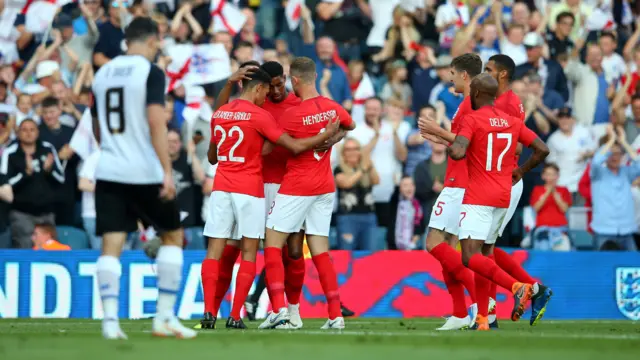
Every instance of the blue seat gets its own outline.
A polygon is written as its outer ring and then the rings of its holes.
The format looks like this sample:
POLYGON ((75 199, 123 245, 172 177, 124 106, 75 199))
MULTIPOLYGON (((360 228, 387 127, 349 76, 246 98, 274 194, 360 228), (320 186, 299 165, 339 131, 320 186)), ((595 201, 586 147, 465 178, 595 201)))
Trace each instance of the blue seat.
POLYGON ((185 236, 187 243, 185 249, 190 250, 204 250, 206 247, 206 242, 205 238, 203 234, 203 227, 191 227, 185 229, 185 236))
POLYGON ((85 231, 74 227, 68 226, 57 226, 56 229, 58 236, 58 241, 63 244, 69 245, 73 250, 81 250, 90 248, 89 239, 85 231))
POLYGON ((570 230, 570 235, 572 242, 574 246, 577 250, 594 250, 595 245, 593 236, 588 231, 584 230, 570 230))

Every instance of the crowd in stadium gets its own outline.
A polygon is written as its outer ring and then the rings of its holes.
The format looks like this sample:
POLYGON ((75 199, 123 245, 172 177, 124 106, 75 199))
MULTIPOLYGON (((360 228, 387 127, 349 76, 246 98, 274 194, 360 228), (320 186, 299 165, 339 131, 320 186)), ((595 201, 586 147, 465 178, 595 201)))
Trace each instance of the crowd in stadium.
MULTIPOLYGON (((187 243, 189 249, 204 249, 206 240, 202 238, 203 213, 216 171, 207 161, 211 117, 217 96, 227 82, 238 82, 233 74, 244 61, 279 61, 286 70, 295 56, 309 56, 317 62, 317 85, 322 95, 344 105, 359 126, 331 152, 337 188, 331 248, 361 250, 424 249, 425 227, 443 185, 447 158, 445 146, 424 140, 417 127, 418 116, 431 116, 447 130, 463 96, 452 91, 449 80, 451 58, 474 51, 485 61, 499 52, 510 56, 517 64, 512 88, 524 106, 527 124, 552 150, 546 164, 525 175, 523 195, 517 213, 498 244, 553 250, 587 249, 636 250, 640 235, 640 170, 634 161, 640 145, 640 22, 636 22, 639 4, 628 0, 539 0, 515 1, 465 0, 306 0, 300 8, 279 0, 153 0, 76 0, 0 0, 0 184, 0 248, 100 248, 101 239, 95 235, 94 175, 98 151, 81 119, 92 102, 90 88, 95 70, 125 50, 123 27, 136 16, 149 16, 157 22, 164 46, 157 62, 168 78, 166 118, 170 129, 168 140, 187 243), (594 156, 600 145, 614 143, 610 157, 594 156)), ((144 239, 155 236, 141 225, 140 234, 131 234, 128 248, 142 248, 144 239)))

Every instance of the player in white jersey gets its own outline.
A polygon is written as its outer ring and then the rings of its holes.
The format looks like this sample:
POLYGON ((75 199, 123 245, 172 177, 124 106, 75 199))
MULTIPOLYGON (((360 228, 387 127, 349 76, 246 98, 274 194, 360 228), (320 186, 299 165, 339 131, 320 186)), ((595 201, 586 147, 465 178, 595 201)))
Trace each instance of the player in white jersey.
POLYGON ((102 335, 108 339, 127 339, 120 327, 118 316, 120 278, 122 271, 119 257, 128 232, 136 230, 136 220, 140 219, 159 230, 163 245, 159 249, 156 259, 157 263, 158 289, 157 314, 153 321, 153 336, 185 338, 196 337, 196 332, 183 326, 174 314, 174 307, 181 282, 183 259, 182 245, 183 241, 175 187, 172 177, 172 168, 167 145, 167 126, 164 113, 165 74, 152 61, 160 48, 157 23, 148 18, 139 16, 131 22, 125 31, 125 38, 128 48, 126 55, 118 56, 100 68, 96 74, 92 88, 94 99, 92 110, 94 132, 99 140, 101 148, 101 157, 97 165, 95 196, 97 218, 96 223, 97 233, 103 237, 102 252, 96 263, 97 278, 104 312, 102 324, 102 335))

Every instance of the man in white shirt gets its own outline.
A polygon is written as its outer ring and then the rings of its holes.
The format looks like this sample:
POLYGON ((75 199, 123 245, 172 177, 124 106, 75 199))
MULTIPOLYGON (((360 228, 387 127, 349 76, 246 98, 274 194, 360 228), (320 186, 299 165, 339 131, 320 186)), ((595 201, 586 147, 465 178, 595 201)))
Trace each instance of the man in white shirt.
POLYGON ((587 166, 587 162, 593 155, 597 145, 590 131, 583 126, 577 125, 575 119, 572 117, 570 109, 565 109, 561 109, 557 117, 558 121, 558 129, 549 138, 547 142, 550 150, 550 154, 547 159, 547 163, 555 163, 562 170, 558 181, 558 185, 567 187, 571 193, 577 192, 578 183, 587 166))
MULTIPOLYGON (((406 141, 411 129, 410 125, 403 120, 405 105, 400 100, 390 99, 386 104, 386 117, 382 120, 382 102, 380 98, 375 97, 367 100, 365 104, 365 124, 356 128, 349 136, 358 140, 363 147, 363 152, 371 152, 371 159, 380 176, 380 183, 373 187, 372 193, 375 203, 379 226, 389 229, 393 222, 390 203, 392 197, 401 178, 403 164, 407 157, 406 141)), ((395 247, 392 235, 387 237, 387 244, 390 249, 395 247)), ((388 231, 388 235, 392 233, 388 231)))

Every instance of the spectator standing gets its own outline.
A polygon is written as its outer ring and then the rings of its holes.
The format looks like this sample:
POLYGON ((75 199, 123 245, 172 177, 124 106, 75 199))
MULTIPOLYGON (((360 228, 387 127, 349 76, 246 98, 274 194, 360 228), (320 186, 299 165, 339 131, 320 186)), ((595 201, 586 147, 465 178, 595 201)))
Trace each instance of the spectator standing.
POLYGON ((78 4, 78 5, 82 13, 82 16, 76 18, 73 22, 73 33, 79 37, 88 33, 91 31, 91 22, 98 26, 102 25, 106 21, 105 12, 99 0, 84 0, 78 4))
POLYGON ((511 57, 516 65, 521 65, 527 61, 527 55, 525 47, 523 43, 526 32, 525 26, 521 24, 512 24, 508 26, 506 34, 502 22, 503 15, 502 10, 503 5, 502 2, 495 1, 492 10, 499 37, 500 45, 500 49, 502 53, 511 57))
POLYGON ((68 68, 77 73, 83 64, 90 64, 92 61, 93 50, 99 38, 100 34, 97 26, 92 14, 97 13, 93 9, 95 0, 91 0, 78 3, 82 16, 78 17, 74 23, 68 15, 61 13, 59 14, 55 24, 60 31, 62 40, 61 63, 63 68, 68 68), (84 25, 82 33, 75 33, 75 27, 80 19, 84 25), (70 66, 75 63, 77 68, 70 66))
POLYGON ((0 173, 8 178, 7 182, 13 187, 14 199, 10 213, 10 222, 13 247, 20 248, 31 248, 31 237, 35 224, 43 222, 54 224, 54 213, 55 195, 60 185, 64 183, 64 171, 53 144, 39 140, 38 128, 34 121, 26 119, 21 123, 18 132, 18 141, 5 148, 2 154, 0 173))
POLYGON ((392 225, 393 221, 392 215, 393 211, 390 202, 402 173, 402 165, 406 160, 407 154, 406 141, 411 128, 403 119, 404 115, 404 104, 396 100, 390 100, 386 107, 386 117, 382 120, 382 102, 378 97, 368 99, 365 103, 365 122, 349 134, 361 144, 365 144, 363 151, 371 154, 372 163, 378 171, 380 183, 373 187, 372 193, 374 199, 377 218, 379 226, 387 228, 387 244, 390 250, 395 248, 392 225))
POLYGON ((608 141, 596 152, 591 165, 591 183, 593 206, 593 218, 591 226, 595 234, 596 244, 599 249, 607 242, 613 241, 622 249, 630 251, 637 250, 633 235, 638 231, 638 225, 635 220, 635 211, 631 187, 634 180, 640 176, 640 165, 637 154, 626 141, 626 133, 619 127, 617 135, 612 126, 607 126, 608 141), (629 165, 622 165, 622 158, 625 152, 632 161, 629 165))
POLYGON ((334 170, 339 202, 337 217, 337 226, 339 246, 343 250, 362 250, 373 251, 377 249, 375 242, 377 229, 377 222, 372 187, 378 184, 380 180, 377 172, 371 160, 370 154, 363 151, 359 142, 352 138, 347 138, 342 146, 339 166, 334 170))
POLYGON ((361 48, 361 44, 368 35, 372 25, 370 18, 364 14, 360 7, 366 2, 359 0, 344 0, 342 1, 323 1, 317 4, 315 9, 317 15, 320 20, 324 21, 324 27, 323 31, 324 35, 332 39, 336 42, 340 56, 347 61, 360 58, 362 53, 361 48))
POLYGON ((57 241, 57 232, 55 226, 47 223, 39 223, 35 225, 31 238, 33 243, 33 250, 61 251, 67 251, 72 249, 68 246, 57 241))
POLYGON ((123 26, 121 22, 120 5, 128 9, 128 5, 126 1, 120 1, 112 0, 108 6, 108 20, 99 27, 99 37, 94 49, 93 58, 93 64, 95 68, 99 68, 113 58, 123 53, 125 49, 123 26))
MULTIPOLYGON (((416 187, 416 197, 420 202, 423 209, 431 209, 440 193, 444 187, 443 183, 445 178, 447 162, 446 146, 442 144, 430 142, 432 150, 431 157, 419 163, 414 172, 414 180, 416 187)), ((429 219, 431 212, 425 210, 424 223, 425 225, 429 223, 429 219)))
POLYGON ((432 93, 436 86, 442 82, 446 82, 449 66, 451 61, 450 57, 436 59, 432 48, 428 46, 422 46, 408 65, 408 79, 411 86, 413 97, 412 110, 417 111, 423 106, 428 104, 432 93))
MULTIPOLYGON (((461 11, 457 8, 457 3, 451 0, 447 0, 437 8, 435 19, 435 25, 440 35, 439 44, 441 49, 446 50, 450 49, 457 33, 462 27, 464 24, 461 11)), ((465 4, 463 10, 468 14, 468 8, 465 4)))
POLYGON ((589 130, 583 126, 576 123, 569 109, 562 109, 558 115, 558 130, 553 133, 547 141, 550 151, 547 162, 554 163, 561 169, 558 185, 567 187, 571 193, 575 193, 577 190, 578 183, 586 167, 588 161, 593 155, 596 144, 589 130))
POLYGON ((566 213, 572 204, 571 195, 568 189, 565 187, 557 185, 559 177, 560 171, 559 167, 552 163, 546 163, 542 173, 542 179, 545 185, 539 185, 534 187, 530 198, 530 203, 536 213, 536 227, 566 228, 568 224, 566 213))
POLYGON ((406 63, 402 60, 396 60, 388 66, 387 77, 388 75, 388 82, 383 87, 379 96, 385 101, 394 98, 401 100, 404 104, 410 104, 412 100, 412 92, 411 88, 407 83, 407 70, 406 63))
POLYGON ((516 78, 521 78, 532 73, 537 73, 540 77, 544 85, 546 90, 553 90, 559 93, 563 98, 565 102, 569 100, 569 90, 567 84, 567 79, 561 66, 554 60, 548 60, 543 58, 543 52, 544 40, 538 33, 528 33, 524 39, 524 44, 526 51, 526 61, 516 67, 514 74, 516 78))
POLYGON ((393 23, 386 32, 386 36, 382 50, 378 53, 372 56, 372 61, 379 63, 390 60, 406 59, 406 55, 412 50, 412 44, 416 44, 420 43, 420 34, 414 25, 411 15, 406 12, 399 4, 393 11, 393 23))
POLYGON ((205 179, 205 175, 204 170, 200 161, 195 154, 196 150, 196 146, 192 139, 188 144, 186 150, 182 148, 182 143, 180 140, 180 134, 174 129, 170 129, 168 135, 168 144, 169 154, 172 161, 173 176, 176 187, 176 194, 179 206, 181 212, 186 212, 186 217, 182 221, 182 225, 186 228, 195 226, 199 215, 200 204, 196 200, 196 192, 205 179))
POLYGON ((42 101, 42 122, 39 127, 39 139, 44 142, 53 145, 57 152, 64 172, 64 182, 55 193, 55 223, 58 225, 68 225, 73 226, 77 225, 76 213, 77 179, 77 168, 80 158, 74 154, 69 145, 74 132, 74 128, 61 124, 60 117, 62 112, 59 101, 51 96, 42 101))
POLYGON ((96 222, 95 199, 95 186, 96 182, 95 175, 96 168, 102 151, 98 148, 91 153, 83 162, 79 174, 78 188, 82 193, 82 209, 81 213, 83 224, 83 226, 89 237, 91 249, 100 250, 102 247, 102 238, 96 234, 96 222))
POLYGON ((412 177, 406 176, 400 181, 399 192, 399 197, 396 211, 395 224, 395 240, 397 249, 402 250, 414 250, 418 248, 420 240, 424 232, 425 228, 423 221, 424 212, 420 203, 415 196, 416 188, 412 177))
POLYGON ((633 144, 640 133, 640 94, 636 94, 631 97, 631 102, 630 106, 631 110, 631 117, 627 118, 622 118, 622 122, 620 123, 624 128, 626 136, 626 139, 629 144, 633 144))
POLYGON ((415 123, 414 127, 409 134, 407 140, 407 158, 404 170, 404 175, 413 176, 416 166, 421 162, 429 158, 431 154, 431 148, 429 142, 421 136, 419 129, 417 127, 418 119, 421 117, 437 119, 437 117, 435 108, 430 105, 424 105, 416 114, 415 123))
POLYGON ((571 30, 570 37, 574 42, 579 38, 585 22, 591 14, 593 10, 592 6, 586 4, 581 0, 565 0, 554 4, 551 8, 551 12, 549 17, 550 21, 549 28, 554 29, 557 27, 556 20, 559 14, 565 12, 569 12, 573 14, 575 19, 571 30))
POLYGON ((575 16, 570 12, 562 12, 557 15, 555 20, 556 24, 554 31, 549 31, 546 36, 546 41, 548 48, 550 58, 557 61, 558 56, 572 53, 575 46, 573 42, 570 38, 571 32, 575 22, 575 16))
POLYGON ((554 90, 543 88, 542 79, 538 74, 531 74, 525 78, 527 86, 527 94, 523 102, 525 108, 526 120, 526 125, 538 135, 543 141, 547 140, 551 133, 557 130, 558 126, 557 115, 560 109, 564 107, 564 100, 561 95, 554 90))
POLYGON ((627 66, 622 56, 616 52, 618 46, 617 37, 613 32, 604 32, 600 34, 599 45, 603 54, 602 67, 608 84, 617 83, 620 79, 627 71, 627 66))

